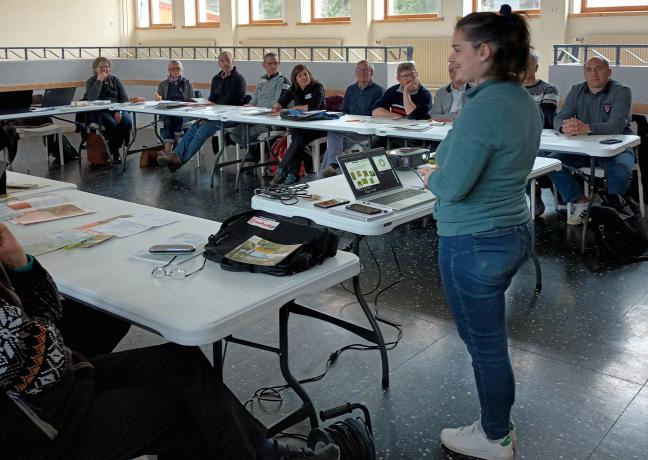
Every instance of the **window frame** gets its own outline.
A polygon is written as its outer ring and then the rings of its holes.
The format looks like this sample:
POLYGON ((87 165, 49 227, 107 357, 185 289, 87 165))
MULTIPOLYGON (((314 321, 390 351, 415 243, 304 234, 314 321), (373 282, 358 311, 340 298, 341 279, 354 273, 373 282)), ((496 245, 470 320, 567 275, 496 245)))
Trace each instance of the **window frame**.
MULTIPOLYGON (((285 18, 271 19, 255 19, 254 14, 255 12, 253 8, 253 4, 254 0, 248 0, 249 16, 249 25, 282 25, 286 23, 285 18)), ((284 9, 285 7, 285 0, 284 1, 284 9)))
MULTIPOLYGON (((321 18, 315 16, 315 0, 310 0, 310 23, 330 23, 351 22, 351 16, 341 16, 321 18)), ((351 1, 349 1, 349 5, 351 8, 351 1)))
POLYGON ((173 0, 170 0, 171 8, 171 23, 162 23, 154 24, 152 18, 153 17, 152 12, 153 14, 152 4, 153 0, 147 0, 148 6, 148 26, 139 26, 139 11, 137 12, 138 16, 138 29, 173 28, 175 27, 174 23, 173 0))
POLYGON ((220 8, 220 0, 219 0, 219 15, 217 21, 201 22, 200 19, 200 4, 201 0, 195 0, 195 27, 210 27, 210 26, 214 27, 220 25, 221 21, 220 8))
POLYGON ((620 6, 598 7, 587 7, 588 0, 581 0, 581 13, 597 13, 620 12, 648 12, 648 5, 638 6, 620 6))
MULTIPOLYGON (((536 16, 541 14, 541 7, 540 9, 525 9, 513 10, 514 13, 518 13, 523 14, 536 16)), ((472 0, 472 7, 473 5, 472 11, 475 12, 479 12, 478 8, 478 4, 479 0, 472 0)))
POLYGON ((389 15, 389 4, 391 0, 384 0, 384 13, 383 20, 388 21, 398 20, 419 19, 437 19, 441 17, 440 12, 434 13, 407 14, 389 15))

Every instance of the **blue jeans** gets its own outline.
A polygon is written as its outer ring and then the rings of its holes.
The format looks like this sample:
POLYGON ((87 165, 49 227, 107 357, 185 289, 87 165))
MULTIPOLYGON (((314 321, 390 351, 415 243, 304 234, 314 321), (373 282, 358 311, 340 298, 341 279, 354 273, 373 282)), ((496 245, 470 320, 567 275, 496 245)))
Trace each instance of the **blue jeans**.
POLYGON ((515 382, 509 357, 505 319, 505 293, 520 266, 530 256, 532 236, 531 223, 527 223, 515 226, 495 229, 474 234, 439 237, 439 264, 444 291, 459 333, 470 354, 481 408, 481 422, 488 439, 500 439, 508 434, 511 408, 515 398, 515 382))
MULTIPOLYGON (((604 169, 607 182, 607 190, 608 194, 624 195, 630 186, 632 178, 632 173, 635 161, 635 155, 633 150, 628 149, 613 157, 599 158, 595 158, 595 165, 604 169)), ((584 194, 582 185, 569 171, 564 168, 558 171, 549 174, 550 178, 554 182, 564 201, 569 202, 574 202, 584 194)), ((555 152, 549 156, 559 160, 563 163, 574 168, 590 167, 590 157, 586 155, 578 155, 555 152)))
POLYGON ((223 123, 219 121, 201 120, 193 124, 189 130, 184 135, 181 141, 173 151, 181 158, 183 164, 190 160, 199 150, 206 140, 213 136, 218 130, 222 129, 223 123))
POLYGON ((328 132, 327 137, 327 144, 326 151, 317 174, 319 178, 323 177, 322 173, 325 168, 333 164, 338 165, 337 156, 341 155, 346 150, 357 144, 369 142, 370 136, 349 132, 328 132))
POLYGON ((182 128, 184 121, 183 117, 168 116, 164 116, 160 118, 163 122, 162 137, 165 144, 171 144, 175 143, 175 134, 182 134, 182 128))

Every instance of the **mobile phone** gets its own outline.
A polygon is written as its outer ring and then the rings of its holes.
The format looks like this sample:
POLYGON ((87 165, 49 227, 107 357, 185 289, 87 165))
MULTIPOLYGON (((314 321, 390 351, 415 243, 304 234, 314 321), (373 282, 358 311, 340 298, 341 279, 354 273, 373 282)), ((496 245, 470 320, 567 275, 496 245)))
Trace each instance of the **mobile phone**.
POLYGON ((195 246, 191 244, 159 244, 150 247, 149 250, 150 253, 190 253, 195 251, 195 246))
POLYGON ((325 209, 349 203, 349 200, 344 199, 340 198, 333 198, 335 199, 331 199, 314 203, 314 206, 321 208, 325 208, 325 209))
POLYGON ((347 209, 357 212, 369 215, 373 215, 381 213, 383 211, 380 209, 361 204, 357 203, 352 203, 354 204, 347 205, 346 208, 347 209))
POLYGON ((618 139, 611 138, 609 139, 604 139, 599 141, 599 143, 608 145, 622 142, 622 140, 618 139))

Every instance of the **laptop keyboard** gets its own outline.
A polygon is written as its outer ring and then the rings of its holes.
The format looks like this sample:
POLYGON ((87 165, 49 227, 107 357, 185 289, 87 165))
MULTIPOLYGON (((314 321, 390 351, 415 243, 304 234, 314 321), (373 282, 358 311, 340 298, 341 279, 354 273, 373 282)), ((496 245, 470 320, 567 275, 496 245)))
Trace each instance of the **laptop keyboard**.
POLYGON ((404 189, 400 191, 392 194, 370 199, 369 201, 373 203, 383 205, 387 205, 407 199, 427 192, 421 190, 413 189, 404 189))

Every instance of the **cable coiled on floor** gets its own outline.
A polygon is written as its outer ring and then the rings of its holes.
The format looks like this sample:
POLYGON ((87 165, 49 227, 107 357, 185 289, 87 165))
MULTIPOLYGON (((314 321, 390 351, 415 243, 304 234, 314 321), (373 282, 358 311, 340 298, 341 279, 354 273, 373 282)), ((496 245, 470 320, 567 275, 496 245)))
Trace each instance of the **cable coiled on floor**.
POLYGON ((316 449, 324 445, 335 444, 340 448, 340 460, 375 460, 376 455, 371 423, 369 412, 364 405, 347 403, 331 409, 320 412, 320 419, 324 421, 351 412, 355 409, 362 409, 365 418, 348 418, 342 421, 338 421, 325 428, 317 428, 311 431, 307 444, 309 448, 316 449))

